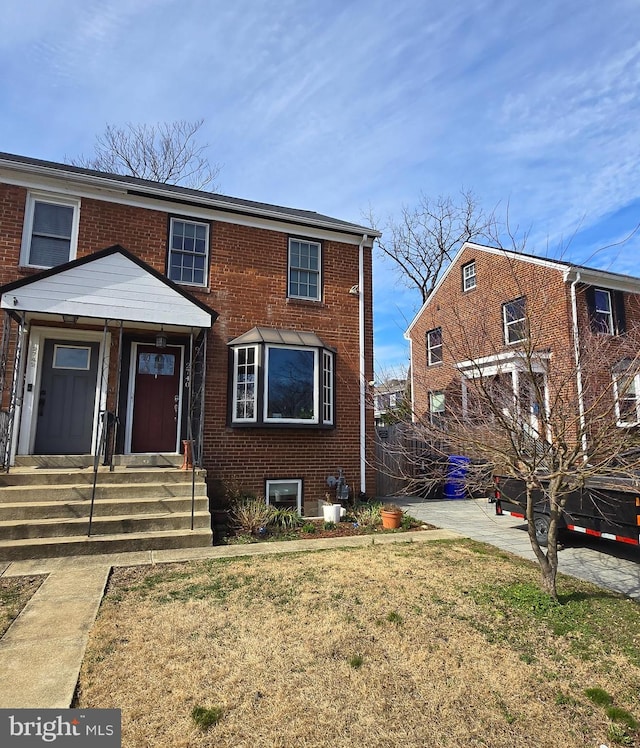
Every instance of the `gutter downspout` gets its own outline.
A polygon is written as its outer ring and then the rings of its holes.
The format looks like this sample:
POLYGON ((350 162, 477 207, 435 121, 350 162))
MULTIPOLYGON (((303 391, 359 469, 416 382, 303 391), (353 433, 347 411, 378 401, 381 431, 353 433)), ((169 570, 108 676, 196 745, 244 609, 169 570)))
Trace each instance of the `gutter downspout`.
POLYGON ((359 273, 358 277, 359 299, 359 364, 360 398, 360 490, 362 494, 366 493, 366 376, 365 341, 365 296, 364 273, 364 245, 368 238, 368 234, 363 234, 359 246, 359 273))
POLYGON ((573 324, 574 351, 576 367, 576 376, 578 400, 579 419, 581 432, 581 440, 583 452, 583 459, 587 461, 587 440, 583 390, 582 371, 580 361, 579 330, 578 325, 576 287, 581 278, 580 271, 578 271, 575 279, 571 284, 571 299, 573 324))

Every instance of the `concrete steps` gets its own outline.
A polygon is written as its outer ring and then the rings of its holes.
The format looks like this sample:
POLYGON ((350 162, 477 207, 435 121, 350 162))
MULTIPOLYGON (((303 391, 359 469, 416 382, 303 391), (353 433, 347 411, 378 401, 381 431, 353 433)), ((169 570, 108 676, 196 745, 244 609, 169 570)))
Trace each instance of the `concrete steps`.
POLYGON ((212 545, 211 519, 206 491, 205 472, 200 469, 194 473, 177 469, 182 459, 177 455, 133 455, 118 459, 114 471, 101 467, 97 476, 91 536, 87 536, 94 472, 85 463, 92 463, 91 456, 24 456, 8 474, 0 474, 0 560, 16 560, 60 556, 200 547, 212 545), (194 491, 192 531, 192 480, 194 491))

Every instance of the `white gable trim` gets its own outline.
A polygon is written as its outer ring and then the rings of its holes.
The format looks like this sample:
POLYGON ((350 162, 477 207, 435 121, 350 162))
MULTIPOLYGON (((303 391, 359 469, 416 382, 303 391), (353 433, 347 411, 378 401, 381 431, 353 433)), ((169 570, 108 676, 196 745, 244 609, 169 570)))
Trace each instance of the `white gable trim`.
POLYGON ((0 303, 1 308, 21 312, 74 316, 82 318, 107 319, 167 325, 178 324, 185 327, 210 328, 212 323, 212 314, 204 310, 120 252, 115 252, 34 280, 4 293, 0 303))

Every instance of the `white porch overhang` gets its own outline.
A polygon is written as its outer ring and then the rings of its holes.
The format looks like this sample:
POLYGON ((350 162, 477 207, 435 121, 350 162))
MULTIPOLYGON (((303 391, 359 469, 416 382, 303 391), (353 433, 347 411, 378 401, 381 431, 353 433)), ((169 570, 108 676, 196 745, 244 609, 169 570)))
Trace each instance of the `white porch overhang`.
POLYGON ((25 315, 26 319, 49 319, 56 316, 60 321, 72 319, 76 323, 107 319, 131 323, 148 324, 165 327, 169 330, 179 328, 209 329, 217 318, 217 314, 145 263, 121 247, 115 246, 4 286, 0 290, 1 295, 0 307, 9 312, 25 315))
POLYGON ((551 355, 550 351, 537 351, 532 353, 521 350, 515 350, 488 356, 462 361, 456 364, 456 368, 467 378, 472 379, 482 377, 490 377, 500 374, 516 371, 523 371, 529 369, 534 372, 543 373, 547 371, 551 355))

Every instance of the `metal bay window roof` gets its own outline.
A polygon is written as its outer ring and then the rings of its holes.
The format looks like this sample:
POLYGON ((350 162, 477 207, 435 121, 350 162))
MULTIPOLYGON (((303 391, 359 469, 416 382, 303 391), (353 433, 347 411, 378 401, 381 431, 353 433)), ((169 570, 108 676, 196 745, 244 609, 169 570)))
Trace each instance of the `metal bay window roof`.
POLYGON ((291 346, 296 346, 320 348, 324 348, 330 350, 336 350, 325 344, 314 332, 290 330, 284 330, 257 326, 229 342, 229 346, 247 345, 263 343, 291 346))

